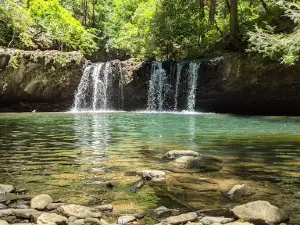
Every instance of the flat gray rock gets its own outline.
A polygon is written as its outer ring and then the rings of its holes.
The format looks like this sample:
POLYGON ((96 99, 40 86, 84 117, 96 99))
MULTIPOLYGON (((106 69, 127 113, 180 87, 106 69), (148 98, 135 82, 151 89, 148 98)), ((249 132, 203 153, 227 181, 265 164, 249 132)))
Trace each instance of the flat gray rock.
POLYGON ((5 194, 13 192, 15 189, 12 185, 0 184, 0 194, 5 194))
POLYGON ((120 216, 118 219, 118 224, 122 224, 123 225, 127 224, 136 220, 136 217, 132 215, 123 215, 125 216, 120 216))
POLYGON ((198 220, 197 215, 195 212, 189 212, 191 213, 181 214, 177 216, 172 216, 167 218, 163 220, 162 219, 162 223, 174 225, 179 224, 183 224, 189 222, 197 221, 198 220))
POLYGON ((91 208, 79 205, 71 204, 67 205, 60 206, 57 210, 58 212, 59 213, 65 216, 73 216, 78 218, 81 219, 90 218, 88 217, 95 218, 101 218, 102 216, 101 212, 100 212, 96 209, 91 208))
POLYGON ((1 203, 0 204, 0 209, 6 209, 7 207, 7 206, 1 203))
POLYGON ((179 210, 173 209, 169 209, 163 206, 161 206, 157 208, 149 211, 149 216, 153 217, 157 219, 161 218, 165 218, 171 216, 175 216, 179 214, 179 210))
POLYGON ((49 195, 45 194, 40 194, 42 195, 38 195, 31 199, 31 207, 32 209, 43 210, 45 209, 47 205, 51 204, 53 201, 53 200, 49 195))
POLYGON ((226 224, 227 223, 232 222, 235 220, 232 218, 218 217, 214 217, 207 216, 203 217, 200 221, 203 225, 212 225, 214 223, 226 224))
POLYGON ((246 204, 234 207, 232 210, 235 215, 236 216, 241 219, 258 220, 262 220, 267 222, 268 223, 279 223, 283 221, 287 218, 285 214, 282 210, 277 207, 270 204, 269 202, 265 201, 253 201, 255 202, 250 202, 246 204))
POLYGON ((199 153, 194 151, 188 150, 171 150, 173 151, 169 151, 162 157, 165 159, 174 159, 184 156, 189 156, 198 157, 199 155, 199 153))
POLYGON ((56 209, 63 205, 67 205, 64 203, 51 203, 46 206, 46 210, 51 211, 56 209))
POLYGON ((40 225, 55 225, 59 224, 60 225, 67 224, 67 218, 63 216, 55 214, 56 213, 42 213, 37 219, 37 224, 40 225))
POLYGON ((113 209, 113 205, 111 204, 105 204, 103 205, 93 205, 92 208, 98 209, 100 211, 112 211, 113 209))
POLYGON ((0 217, 2 217, 14 215, 14 213, 12 209, 1 209, 0 212, 0 217))
POLYGON ((43 213, 34 209, 12 209, 13 212, 16 217, 24 219, 30 219, 34 218, 35 219, 39 217, 39 216, 43 213))

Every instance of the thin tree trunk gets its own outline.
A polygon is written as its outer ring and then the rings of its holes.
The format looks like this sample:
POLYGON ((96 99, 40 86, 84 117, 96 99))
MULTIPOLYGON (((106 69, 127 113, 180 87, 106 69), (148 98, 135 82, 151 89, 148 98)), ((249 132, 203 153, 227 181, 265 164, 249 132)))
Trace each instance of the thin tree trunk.
POLYGON ((238 0, 230 0, 230 39, 231 43, 235 44, 237 39, 238 21, 238 0))
POLYGON ((212 26, 213 25, 215 21, 216 7, 216 0, 211 0, 210 3, 209 19, 209 24, 212 26))

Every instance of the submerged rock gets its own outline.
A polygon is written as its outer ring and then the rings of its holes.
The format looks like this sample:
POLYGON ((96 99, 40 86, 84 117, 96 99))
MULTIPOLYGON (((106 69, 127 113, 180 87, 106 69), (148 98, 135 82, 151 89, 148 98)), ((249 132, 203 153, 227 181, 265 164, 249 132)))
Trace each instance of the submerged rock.
POLYGON ((65 216, 74 216, 78 218, 83 218, 83 219, 91 217, 97 218, 101 218, 102 216, 101 212, 100 212, 96 209, 94 209, 80 205, 70 204, 71 205, 66 205, 60 206, 57 210, 59 213, 65 216))
POLYGON ((123 215, 125 216, 120 216, 118 219, 118 224, 127 224, 136 220, 136 217, 132 215, 123 215))
POLYGON ((177 216, 173 216, 169 217, 166 219, 162 220, 162 224, 172 224, 170 225, 182 224, 186 223, 190 221, 193 222, 191 221, 196 221, 198 220, 197 215, 195 212, 189 212, 191 213, 181 214, 177 216))
POLYGON ((287 217, 283 210, 282 210, 277 207, 270 204, 269 202, 265 201, 253 201, 255 202, 250 202, 246 204, 234 207, 232 211, 235 215, 236 216, 241 219, 258 220, 262 220, 267 222, 268 223, 278 223, 283 221, 288 218, 287 217))
POLYGON ((229 198, 242 198, 240 197, 251 195, 255 193, 256 191, 255 189, 246 184, 241 184, 243 185, 235 185, 227 194, 229 198))
POLYGON ((42 195, 38 195, 33 198, 32 197, 31 204, 31 208, 40 210, 44 210, 45 209, 47 205, 51 204, 53 201, 53 200, 49 195, 45 194, 40 194, 42 195))
POLYGON ((209 172, 218 171, 222 169, 221 162, 221 160, 217 158, 204 156, 199 157, 189 156, 182 156, 174 160, 174 164, 179 167, 183 169, 190 169, 197 170, 203 172, 209 172))
POLYGON ((15 189, 12 185, 0 184, 0 194, 4 194, 11 193, 11 192, 15 191, 15 189))
POLYGON ((67 224, 67 218, 63 216, 55 214, 56 213, 42 213, 37 219, 37 224, 40 225, 58 225, 56 224, 62 225, 67 224))
POLYGON ((174 216, 179 214, 179 210, 173 209, 169 209, 163 206, 161 206, 155 209, 151 210, 150 210, 148 215, 151 217, 158 219, 159 218, 165 218, 170 216, 174 216))
POLYGON ((142 170, 144 171, 139 171, 136 173, 144 179, 156 181, 160 181, 164 179, 165 179, 166 173, 162 171, 156 170, 142 170))
POLYGON ((234 221, 234 219, 233 218, 217 217, 206 216, 204 217, 199 221, 204 225, 211 225, 215 223, 224 224, 226 224, 234 221))
POLYGON ((198 157, 199 155, 200 154, 194 151, 188 150, 171 150, 173 151, 168 151, 163 157, 163 159, 174 159, 184 156, 189 156, 198 157))

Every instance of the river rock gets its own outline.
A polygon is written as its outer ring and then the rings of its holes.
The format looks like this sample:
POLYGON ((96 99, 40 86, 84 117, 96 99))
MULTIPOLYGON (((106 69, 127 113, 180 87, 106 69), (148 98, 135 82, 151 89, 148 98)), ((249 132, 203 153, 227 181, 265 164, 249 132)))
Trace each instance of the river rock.
POLYGON ((29 209, 30 207, 28 205, 24 204, 13 203, 8 205, 10 207, 8 208, 21 209, 29 209))
POLYGON ((0 220, 0 225, 9 225, 6 221, 2 220, 0 220))
POLYGON ((182 224, 186 223, 190 221, 193 222, 191 221, 196 221, 198 220, 197 215, 195 212, 189 212, 191 213, 181 214, 177 216, 172 216, 167 218, 163 220, 162 219, 162 223, 174 225, 178 224, 182 224))
POLYGON ((81 219, 81 218, 83 219, 91 217, 94 218, 101 218, 102 216, 101 212, 100 212, 96 209, 94 209, 87 207, 79 205, 71 204, 67 205, 64 205, 59 207, 57 210, 59 213, 65 216, 74 216, 81 219))
POLYGON ((139 171, 136 173, 144 179, 156 181, 160 181, 164 179, 165 179, 166 173, 162 171, 156 170, 142 170, 144 171, 139 171))
POLYGON ((32 220, 36 221, 38 217, 43 213, 34 209, 12 209, 13 212, 16 217, 24 219, 34 219, 32 220))
POLYGON ((2 217, 14 215, 14 213, 12 209, 1 209, 0 212, 0 217, 2 217))
POLYGON ((84 219, 78 219, 74 221, 70 223, 68 224, 70 225, 85 225, 84 219))
POLYGON ((5 194, 13 192, 15 189, 12 185, 0 184, 0 194, 5 194))
POLYGON ((91 207, 97 209, 100 211, 112 211, 113 209, 113 205, 111 204, 106 204, 102 205, 95 205, 91 207))
POLYGON ((170 216, 174 216, 179 214, 179 210, 173 209, 169 209, 163 206, 161 206, 157 208, 149 211, 149 216, 152 217, 157 218, 155 219, 161 218, 165 218, 170 216))
POLYGON ((84 218, 84 222, 85 224, 98 225, 109 225, 109 223, 108 223, 104 220, 103 219, 91 218, 86 218, 85 220, 84 218))
POLYGON ((240 197, 251 195, 255 193, 256 192, 254 188, 251 187, 247 184, 244 184, 240 185, 236 185, 226 194, 231 198, 242 198, 240 197))
POLYGON ((255 225, 253 223, 245 222, 236 221, 231 223, 226 223, 226 225, 255 225))
POLYGON ((67 205, 64 203, 51 203, 46 206, 46 210, 51 211, 56 209, 63 205, 67 205))
POLYGON ((11 193, 6 193, 8 194, 0 194, 0 203, 5 203, 3 204, 7 203, 6 204, 13 200, 14 200, 18 199, 18 195, 17 197, 16 195, 11 193))
POLYGON ((55 225, 59 224, 60 225, 67 224, 67 218, 63 216, 55 214, 56 213, 42 213, 37 219, 37 224, 40 225, 55 225))
POLYGON ((174 164, 179 167, 183 169, 190 169, 197 170, 203 172, 209 172, 218 171, 222 168, 221 164, 221 160, 218 159, 213 157, 203 156, 199 157, 189 156, 182 156, 174 160, 174 164))
POLYGON ((268 223, 278 223, 283 221, 287 218, 285 214, 282 210, 277 207, 270 204, 269 202, 265 201, 256 201, 252 202, 249 202, 249 203, 234 207, 232 210, 235 215, 239 218, 243 219, 256 220, 262 220, 268 223))
POLYGON ((31 208, 39 210, 44 210, 49 203, 50 205, 53 201, 53 200, 49 195, 45 194, 40 194, 42 195, 38 195, 33 198, 32 197, 31 204, 31 208))
POLYGON ((5 205, 0 203, 0 209, 6 209, 8 207, 5 205))
POLYGON ((163 157, 163 159, 174 159, 184 156, 189 156, 198 157, 199 155, 200 154, 194 151, 188 150, 171 150, 173 151, 168 151, 163 157))
POLYGON ((217 217, 214 217, 207 216, 203 217, 200 221, 203 225, 212 225, 214 223, 218 223, 223 224, 231 222, 235 221, 234 220, 233 218, 217 217))
POLYGON ((123 215, 125 216, 120 216, 118 219, 118 224, 127 224, 136 220, 136 217, 132 215, 123 215))

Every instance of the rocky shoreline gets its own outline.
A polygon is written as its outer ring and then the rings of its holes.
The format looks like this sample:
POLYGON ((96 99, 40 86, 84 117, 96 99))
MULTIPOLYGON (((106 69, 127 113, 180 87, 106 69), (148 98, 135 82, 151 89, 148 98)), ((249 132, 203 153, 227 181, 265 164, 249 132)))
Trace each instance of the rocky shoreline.
MULTIPOLYGON (((86 206, 55 201, 52 197, 46 194, 41 194, 33 197, 26 194, 26 189, 17 189, 11 185, 5 184, 0 184, 0 225, 5 225, 9 224, 18 225, 28 225, 32 224, 45 225, 61 225, 68 224, 72 225, 95 224, 105 225, 112 224, 153 224, 176 225, 180 224, 195 225, 219 225, 223 224, 232 225, 286 225, 289 219, 287 213, 267 201, 258 200, 235 206, 222 212, 222 210, 216 211, 208 210, 184 209, 167 208, 163 206, 150 210, 142 214, 120 214, 114 213, 113 201, 103 204, 99 204, 93 202, 86 206)), ((197 152, 190 151, 174 150, 165 154, 162 158, 180 169, 197 169, 201 171, 209 169, 218 170, 221 166, 220 160, 211 157, 199 155, 197 152), (201 165, 200 167, 196 168, 197 165, 201 165)), ((130 190, 135 193, 148 181, 155 182, 163 182, 166 178, 166 172, 158 170, 142 170, 135 173, 142 179, 130 190)), ((247 184, 239 184, 232 187, 227 193, 223 193, 225 198, 237 200, 255 194, 256 189, 247 184)), ((110 184, 109 188, 113 188, 114 184, 110 184)))

